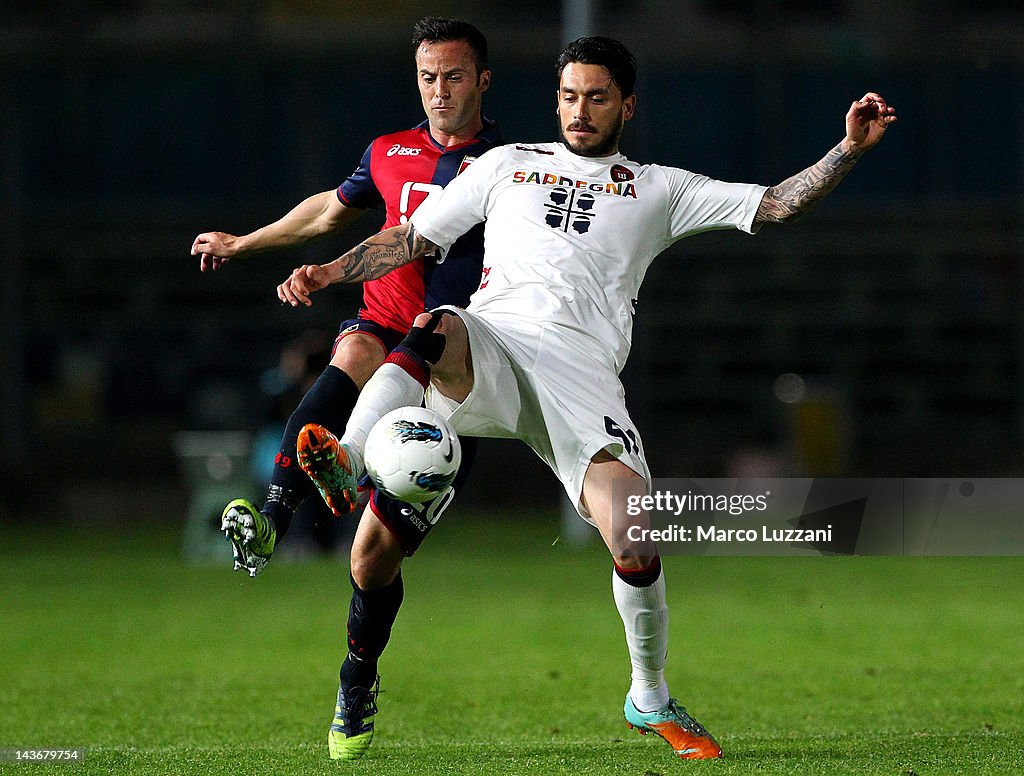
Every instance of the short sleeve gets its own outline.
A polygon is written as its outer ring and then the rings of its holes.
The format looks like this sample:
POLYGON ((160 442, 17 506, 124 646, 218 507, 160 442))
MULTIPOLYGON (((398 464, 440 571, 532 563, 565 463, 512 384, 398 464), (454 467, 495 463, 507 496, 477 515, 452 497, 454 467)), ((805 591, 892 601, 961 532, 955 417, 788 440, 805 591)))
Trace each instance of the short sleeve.
POLYGON ((750 233, 755 232, 754 217, 767 187, 754 184, 724 182, 676 168, 662 168, 666 175, 669 189, 668 210, 670 236, 672 240, 704 231, 733 228, 750 233))
POLYGON ((371 156, 373 145, 371 144, 366 150, 358 166, 344 182, 337 188, 337 195, 341 203, 348 207, 364 209, 370 209, 378 207, 383 203, 383 199, 372 177, 371 168, 371 156))

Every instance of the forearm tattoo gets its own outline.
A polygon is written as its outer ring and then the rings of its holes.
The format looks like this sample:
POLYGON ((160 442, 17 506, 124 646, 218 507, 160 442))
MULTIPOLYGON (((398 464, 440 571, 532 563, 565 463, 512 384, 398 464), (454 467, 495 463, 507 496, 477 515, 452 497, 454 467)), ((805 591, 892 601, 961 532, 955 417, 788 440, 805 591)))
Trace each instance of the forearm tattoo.
POLYGON ((819 162, 766 191, 758 208, 754 222, 782 223, 795 220, 809 212, 828 195, 857 162, 857 155, 844 152, 841 143, 832 149, 819 162))
POLYGON ((392 270, 409 263, 437 247, 418 233, 410 222, 407 229, 387 230, 368 239, 337 259, 340 274, 335 282, 350 283, 378 279, 392 270))

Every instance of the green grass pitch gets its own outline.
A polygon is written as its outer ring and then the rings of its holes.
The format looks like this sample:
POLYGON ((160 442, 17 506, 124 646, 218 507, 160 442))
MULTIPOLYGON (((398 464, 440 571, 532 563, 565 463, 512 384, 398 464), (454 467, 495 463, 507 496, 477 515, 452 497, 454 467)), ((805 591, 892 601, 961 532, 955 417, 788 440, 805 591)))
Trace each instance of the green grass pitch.
POLYGON ((668 674, 674 693, 719 738, 727 756, 715 762, 679 762, 662 741, 626 730, 621 712, 629 668, 620 624, 610 595, 610 561, 600 545, 576 552, 558 540, 557 519, 491 521, 456 512, 405 567, 406 601, 381 668, 383 678, 376 739, 365 759, 352 766, 328 761, 325 738, 333 708, 348 592, 346 567, 334 559, 291 565, 275 561, 257 580, 229 571, 227 544, 222 566, 194 567, 177 560, 178 537, 170 533, 0 529, 0 747, 85 747, 84 764, 0 764, 0 773, 153 774, 674 774, 1024 774, 1024 558, 666 558, 672 633, 668 674))

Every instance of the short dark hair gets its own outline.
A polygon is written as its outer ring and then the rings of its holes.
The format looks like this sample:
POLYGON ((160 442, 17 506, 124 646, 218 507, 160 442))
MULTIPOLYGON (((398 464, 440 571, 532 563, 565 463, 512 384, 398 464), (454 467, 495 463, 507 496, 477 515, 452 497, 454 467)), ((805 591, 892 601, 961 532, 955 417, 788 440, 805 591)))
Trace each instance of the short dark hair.
POLYGON ((607 37, 591 36, 579 38, 566 46, 559 55, 557 63, 557 70, 559 78, 566 65, 570 63, 593 64, 605 67, 609 72, 613 81, 617 84, 624 98, 633 95, 637 71, 636 59, 621 42, 607 37))
POLYGON ((488 68, 488 48, 485 36, 474 25, 465 21, 431 16, 420 19, 414 26, 412 42, 416 50, 424 42, 466 41, 473 53, 478 75, 488 68))

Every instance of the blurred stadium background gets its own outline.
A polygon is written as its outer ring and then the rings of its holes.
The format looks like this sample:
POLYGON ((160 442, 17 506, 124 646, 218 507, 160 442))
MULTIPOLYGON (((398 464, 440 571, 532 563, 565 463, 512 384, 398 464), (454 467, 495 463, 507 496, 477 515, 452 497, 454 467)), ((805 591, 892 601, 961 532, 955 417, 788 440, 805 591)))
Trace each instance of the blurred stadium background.
MULTIPOLYGON (((188 251, 194 235, 210 228, 243 233, 278 217, 308 194, 340 184, 373 136, 421 121, 408 40, 412 22, 428 13, 468 18, 488 35, 495 79, 485 107, 511 141, 553 139, 554 60, 565 29, 589 9, 591 30, 624 39, 641 61, 639 116, 627 129, 622 149, 634 159, 678 165, 724 179, 774 183, 815 161, 841 137, 847 105, 871 88, 896 105, 901 121, 817 212, 795 227, 766 229, 759 237, 711 233, 681 242, 653 266, 640 302, 634 350, 625 380, 656 476, 725 476, 740 472, 893 476, 1007 476, 1019 474, 1024 437, 1024 339, 1020 311, 1024 244, 1024 15, 1017 1, 988 0, 887 3, 880 0, 597 0, 593 2, 242 0, 59 0, 46 4, 9 0, 0 7, 0 376, 0 516, 92 521, 186 514, 192 486, 242 483, 249 437, 219 436, 224 455, 189 474, 191 432, 255 434, 280 414, 283 353, 310 331, 331 330, 358 305, 358 289, 336 290, 300 312, 279 307, 272 289, 298 263, 332 257, 378 227, 383 216, 371 214, 343 236, 291 253, 270 254, 203 276, 188 251)), ((492 443, 481 454, 467 501, 516 507, 560 498, 555 480, 520 445, 492 443)))

